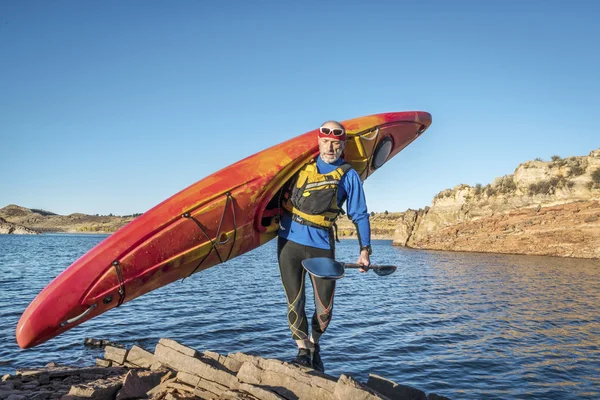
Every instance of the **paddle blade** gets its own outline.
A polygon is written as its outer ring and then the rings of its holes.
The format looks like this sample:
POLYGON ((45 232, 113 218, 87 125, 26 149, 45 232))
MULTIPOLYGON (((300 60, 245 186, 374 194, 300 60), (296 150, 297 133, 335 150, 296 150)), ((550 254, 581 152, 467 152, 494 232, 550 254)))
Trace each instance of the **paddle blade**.
POLYGON ((303 266, 307 272, 316 277, 324 279, 333 279, 331 280, 339 279, 343 277, 345 272, 343 264, 332 259, 323 257, 316 258, 312 258, 301 261, 303 266))
MULTIPOLYGON (((397 270, 397 266, 385 265, 371 265, 368 270, 373 270, 373 272, 379 276, 385 276, 389 275, 393 273, 397 270)), ((348 263, 343 265, 346 268, 361 268, 362 266, 358 264, 354 264, 348 263)))
POLYGON ((375 268, 372 268, 375 274, 376 274, 380 276, 386 276, 391 274, 395 272, 397 268, 396 266, 379 266, 375 268))

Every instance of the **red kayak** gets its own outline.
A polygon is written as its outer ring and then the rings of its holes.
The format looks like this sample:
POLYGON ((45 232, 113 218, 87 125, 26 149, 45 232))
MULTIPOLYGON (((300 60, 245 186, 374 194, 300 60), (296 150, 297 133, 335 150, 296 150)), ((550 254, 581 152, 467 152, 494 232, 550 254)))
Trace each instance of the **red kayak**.
MULTIPOLYGON (((243 254, 273 239, 277 233, 279 217, 279 191, 303 165, 318 155, 317 133, 316 129, 248 157, 201 180, 171 197, 140 216, 98 244, 59 275, 35 298, 22 315, 16 329, 16 338, 21 349, 36 346, 96 316, 153 290, 243 254)), ((364 180, 424 132, 431 125, 431 114, 416 111, 378 114, 344 121, 348 137, 344 157, 364 180)))

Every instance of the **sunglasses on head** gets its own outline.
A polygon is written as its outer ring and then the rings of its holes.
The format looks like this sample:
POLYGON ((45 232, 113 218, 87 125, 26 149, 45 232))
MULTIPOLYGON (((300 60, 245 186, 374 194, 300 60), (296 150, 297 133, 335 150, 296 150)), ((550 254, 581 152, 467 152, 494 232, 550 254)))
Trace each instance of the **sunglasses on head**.
POLYGON ((333 128, 333 129, 325 127, 320 127, 320 132, 325 135, 329 135, 331 134, 335 136, 342 136, 344 133, 344 129, 338 128, 333 128))

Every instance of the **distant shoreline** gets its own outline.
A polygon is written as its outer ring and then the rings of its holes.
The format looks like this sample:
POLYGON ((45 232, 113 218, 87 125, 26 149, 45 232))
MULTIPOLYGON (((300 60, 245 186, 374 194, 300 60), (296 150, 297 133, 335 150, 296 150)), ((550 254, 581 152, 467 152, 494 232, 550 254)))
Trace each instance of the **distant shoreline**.
MULTIPOLYGON (((117 232, 108 232, 100 231, 96 232, 82 231, 44 231, 39 233, 40 235, 51 234, 61 234, 68 235, 66 234, 75 235, 111 235, 117 232)), ((394 238, 391 236, 376 235, 372 235, 370 240, 388 240, 392 241, 394 238)), ((347 236, 339 237, 339 240, 358 240, 358 238, 355 234, 354 236, 347 236)), ((14 233, 9 235, 14 236, 14 233)))

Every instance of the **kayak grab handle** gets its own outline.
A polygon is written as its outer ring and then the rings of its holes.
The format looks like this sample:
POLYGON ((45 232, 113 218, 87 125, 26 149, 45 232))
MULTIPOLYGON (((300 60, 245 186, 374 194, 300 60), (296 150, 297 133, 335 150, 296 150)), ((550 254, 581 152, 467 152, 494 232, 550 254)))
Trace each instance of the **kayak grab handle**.
POLYGON ((70 324, 74 323, 88 315, 97 305, 98 304, 94 303, 85 311, 81 314, 75 317, 62 322, 59 327, 63 327, 70 324))
POLYGON ((222 245, 228 243, 231 238, 231 236, 224 232, 220 234, 219 241, 218 241, 214 244, 218 245, 222 245))

